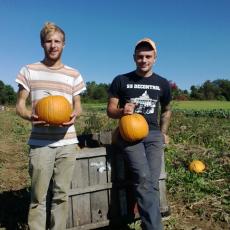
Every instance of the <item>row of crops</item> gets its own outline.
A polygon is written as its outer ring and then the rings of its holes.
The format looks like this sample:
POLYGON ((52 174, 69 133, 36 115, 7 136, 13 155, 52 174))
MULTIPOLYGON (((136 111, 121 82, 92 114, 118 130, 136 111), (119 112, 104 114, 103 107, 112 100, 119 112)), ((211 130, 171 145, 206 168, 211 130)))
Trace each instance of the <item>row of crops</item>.
POLYGON ((205 110, 187 109, 173 109, 173 112, 177 113, 181 113, 187 116, 200 117, 207 117, 222 118, 229 119, 230 117, 230 110, 219 109, 205 110))
MULTIPOLYGON (((229 192, 230 151, 230 123, 229 116, 230 110, 208 110, 178 109, 174 108, 173 115, 169 130, 170 143, 165 149, 165 160, 167 175, 167 181, 168 199, 173 210, 168 222, 165 223, 167 229, 187 229, 180 226, 182 221, 186 214, 180 210, 189 210, 189 215, 198 217, 204 222, 214 223, 218 226, 212 229, 228 229, 227 227, 230 222, 230 214, 229 209, 230 205, 229 192), (191 173, 188 169, 188 164, 194 159, 198 159, 203 161, 206 167, 204 173, 200 174, 191 173)), ((30 132, 30 124, 20 118, 12 111, 0 113, 1 122, 0 131, 2 143, 7 143, 12 146, 11 150, 13 154, 13 161, 17 162, 22 162, 22 158, 25 159, 25 165, 20 166, 20 176, 27 179, 27 166, 26 162, 28 151, 26 143, 30 132), (22 146, 21 151, 17 146, 22 146)), ((103 131, 113 130, 117 125, 118 120, 109 119, 106 114, 106 105, 88 108, 85 106, 83 115, 76 121, 76 127, 78 135, 103 131)), ((22 182, 12 177, 6 180, 9 185, 11 180, 16 187, 17 184, 28 186, 29 182, 22 182)), ((5 153, 2 145, 2 156, 11 156, 7 148, 5 153)), ((3 159, 0 168, 0 175, 5 168, 3 159)), ((9 159, 5 158, 5 162, 9 162, 9 159)), ((5 177, 1 176, 2 182, 5 177)), ((211 229, 207 227, 205 229, 211 229)))
MULTIPOLYGON (((186 116, 193 117, 207 117, 220 118, 229 119, 230 117, 230 102, 222 101, 174 101, 173 100, 172 105, 173 112, 177 114, 180 113, 186 116)), ((106 108, 107 104, 106 103, 103 103, 99 104, 83 104, 83 109, 89 113, 106 113, 106 108)))

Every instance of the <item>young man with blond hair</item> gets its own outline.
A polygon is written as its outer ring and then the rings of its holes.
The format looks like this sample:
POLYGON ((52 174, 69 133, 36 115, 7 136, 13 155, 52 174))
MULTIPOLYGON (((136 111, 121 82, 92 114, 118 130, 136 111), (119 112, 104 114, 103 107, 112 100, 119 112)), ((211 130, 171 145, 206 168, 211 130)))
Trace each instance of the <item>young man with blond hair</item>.
POLYGON ((65 33, 61 28, 53 23, 49 22, 45 24, 40 33, 41 45, 44 51, 44 60, 22 67, 16 79, 19 86, 18 95, 16 106, 16 111, 18 115, 32 123, 32 131, 28 143, 30 147, 29 156, 29 171, 31 178, 31 199, 28 218, 29 230, 44 230, 48 228, 58 230, 66 229, 66 223, 68 211, 68 194, 76 157, 76 144, 78 141, 74 125, 76 118, 80 116, 81 110, 80 94, 85 90, 85 85, 81 74, 76 70, 62 63, 62 53, 65 46, 65 33), (52 126, 41 120, 35 112, 35 106, 38 100, 49 95, 59 95, 63 96, 69 101, 72 106, 73 111, 69 121, 59 126, 52 126), (52 196, 50 215, 50 219, 47 219, 47 194, 49 188, 51 190, 52 196), (26 102, 29 97, 31 102, 31 110, 27 106, 26 102), (49 226, 45 225, 49 222, 49 226))
POLYGON ((150 38, 143 38, 136 44, 133 57, 136 64, 136 70, 128 73, 117 76, 112 83, 109 90, 109 99, 107 109, 108 116, 115 119, 118 119, 125 115, 136 113, 142 114, 148 123, 149 127, 149 135, 142 140, 132 143, 127 142, 121 139, 117 141, 124 154, 124 157, 131 172, 135 198, 136 198, 142 223, 143 229, 148 230, 161 230, 163 227, 161 221, 159 190, 159 180, 164 143, 168 143, 168 139, 167 132, 171 114, 170 105, 171 95, 169 83, 166 79, 153 72, 152 68, 156 60, 157 52, 155 43, 150 38), (159 106, 161 110, 160 115, 160 122, 158 122, 158 118, 159 106))

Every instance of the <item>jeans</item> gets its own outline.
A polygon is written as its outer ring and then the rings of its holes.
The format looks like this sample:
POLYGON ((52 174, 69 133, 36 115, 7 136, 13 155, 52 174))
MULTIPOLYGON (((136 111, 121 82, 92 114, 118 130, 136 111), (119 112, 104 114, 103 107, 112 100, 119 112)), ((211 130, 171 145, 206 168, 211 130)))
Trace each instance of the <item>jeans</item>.
POLYGON ((161 222, 160 204, 159 187, 159 178, 160 174, 163 150, 163 138, 162 133, 158 130, 151 130, 148 136, 141 141, 140 142, 128 144, 123 141, 123 149, 124 155, 131 173, 132 179, 132 183, 134 187, 135 195, 137 202, 141 219, 142 220, 143 228, 147 230, 160 230, 164 228, 161 222))
POLYGON ((31 146, 30 150, 29 159, 29 171, 31 178, 31 201, 29 211, 28 220, 29 230, 43 230, 47 229, 58 230, 62 230, 66 229, 66 223, 68 212, 68 192, 69 190, 76 157, 76 145, 71 145, 56 147, 47 147, 31 146), (51 189, 52 195, 50 218, 49 222, 50 226, 46 227, 47 217, 47 212, 46 208, 47 204, 47 195, 48 189, 51 189), (49 188, 50 184, 53 186, 49 188))

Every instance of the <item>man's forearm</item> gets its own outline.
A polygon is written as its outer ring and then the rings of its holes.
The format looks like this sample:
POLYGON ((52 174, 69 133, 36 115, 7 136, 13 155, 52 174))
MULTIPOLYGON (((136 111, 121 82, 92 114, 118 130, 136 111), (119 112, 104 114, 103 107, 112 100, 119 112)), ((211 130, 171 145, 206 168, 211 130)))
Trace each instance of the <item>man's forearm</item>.
POLYGON ((29 110, 24 106, 17 104, 16 107, 16 111, 17 115, 18 115, 22 118, 26 120, 31 121, 32 112, 29 110))
POLYGON ((26 101, 29 95, 29 92, 22 87, 24 86, 19 85, 19 89, 17 97, 16 108, 16 113, 21 117, 26 120, 31 121, 32 121, 32 111, 28 110, 26 105, 26 101))
POLYGON ((170 123, 172 111, 171 113, 171 109, 169 105, 165 107, 161 113, 160 120, 160 128, 162 132, 162 133, 167 134, 167 133, 170 123))
POLYGON ((115 119, 120 119, 123 115, 123 110, 125 109, 121 108, 118 108, 114 109, 107 109, 107 113, 108 117, 115 119))

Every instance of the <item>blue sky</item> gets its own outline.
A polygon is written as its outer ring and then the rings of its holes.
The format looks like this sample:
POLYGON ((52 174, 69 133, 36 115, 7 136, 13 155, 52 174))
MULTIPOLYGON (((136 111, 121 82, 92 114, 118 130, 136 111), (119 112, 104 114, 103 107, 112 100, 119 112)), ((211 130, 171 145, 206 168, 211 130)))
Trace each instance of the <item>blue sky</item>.
POLYGON ((67 37, 66 45, 63 55, 63 62, 79 70, 86 81, 94 81, 98 83, 110 83, 116 75, 134 70, 135 64, 132 57, 134 45, 140 38, 149 37, 155 41, 158 49, 158 58, 153 71, 164 77, 175 82, 182 89, 190 89, 191 85, 201 85, 205 80, 230 79, 230 0, 99 0, 0 0, 0 20, 1 30, 0 43, 0 79, 6 84, 12 85, 16 91, 17 85, 13 82, 19 70, 23 65, 43 60, 43 51, 40 46, 39 33, 46 20, 54 22, 64 29, 67 37))

